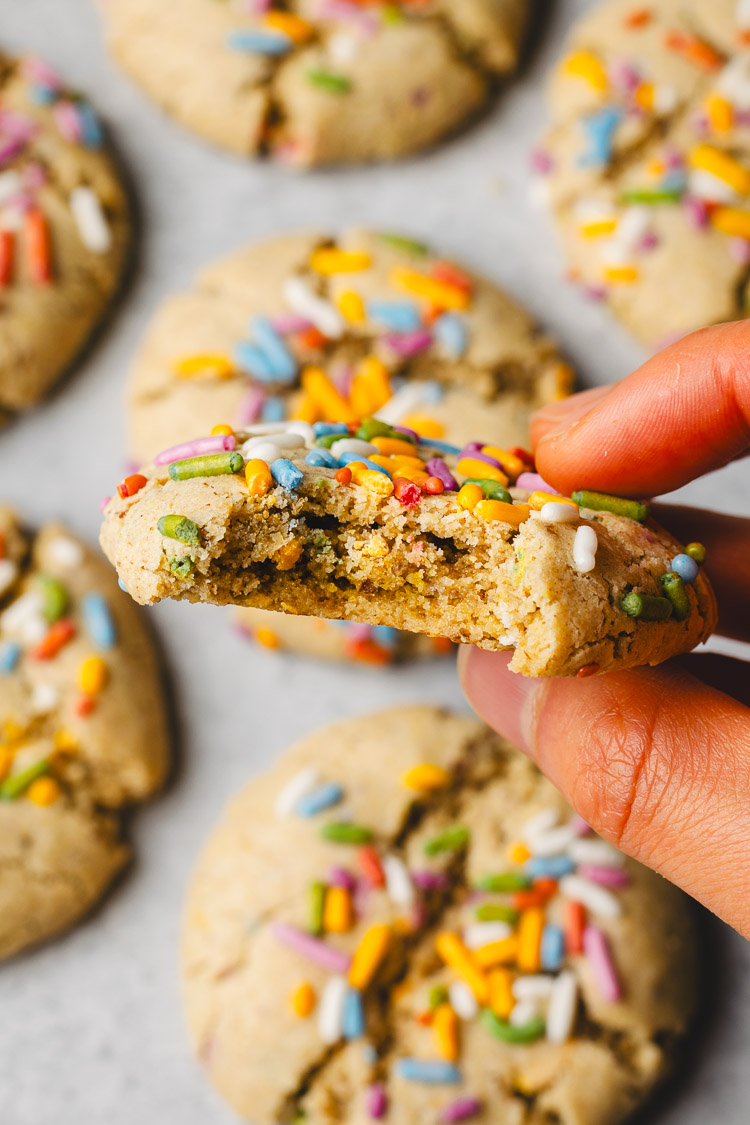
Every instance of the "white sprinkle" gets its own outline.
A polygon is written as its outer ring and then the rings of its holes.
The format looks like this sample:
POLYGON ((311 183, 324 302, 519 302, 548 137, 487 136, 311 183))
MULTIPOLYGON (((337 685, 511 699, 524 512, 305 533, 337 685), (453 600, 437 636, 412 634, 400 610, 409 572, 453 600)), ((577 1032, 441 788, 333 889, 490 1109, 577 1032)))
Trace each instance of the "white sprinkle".
POLYGON ((424 392, 424 388, 417 383, 405 386, 398 390, 384 406, 375 413, 375 418, 387 424, 393 425, 397 424, 420 407, 426 404, 424 392))
POLYGON ((727 204, 737 201, 737 194, 729 183, 705 169, 695 169, 690 172, 688 180, 688 189, 690 194, 708 202, 727 204))
POLYGON ((598 546, 598 539, 596 531, 589 525, 583 525, 577 529, 574 542, 573 555, 575 569, 582 574, 591 572, 596 567, 596 554, 598 546))
POLYGON ((301 277, 292 276, 285 281, 283 291, 285 301, 292 310, 311 322, 321 333, 330 339, 338 339, 344 334, 345 322, 343 317, 332 303, 317 295, 301 277))
POLYGON ((242 432, 249 436, 255 437, 282 434, 290 432, 290 427, 300 423, 275 422, 261 423, 244 426, 242 432))
POLYGON ((284 456, 286 452, 305 447, 305 439, 299 434, 279 433, 273 435, 252 437, 245 441, 240 450, 242 456, 246 459, 255 458, 268 459, 261 450, 265 450, 269 455, 272 448, 276 451, 270 459, 280 456, 284 456))
POLYGON ((35 590, 31 590, 21 596, 6 609, 0 617, 0 626, 3 632, 16 637, 30 645, 39 643, 45 635, 47 630, 47 625, 43 615, 43 606, 41 594, 35 590))
POLYGON ((343 453, 351 453, 360 454, 368 457, 379 452, 378 447, 369 442, 354 438, 344 438, 333 443, 331 447, 331 454, 338 459, 343 453))
POLYGON ((611 204, 603 200, 591 198, 583 198, 576 203, 574 210, 576 221, 582 226, 587 226, 594 223, 613 221, 617 219, 617 213, 611 204))
POLYGON ((9 559, 0 559, 0 594, 4 594, 14 583, 18 576, 18 567, 16 563, 9 559))
POLYGON ((548 856, 557 855, 565 851, 575 838, 574 829, 569 825, 564 825, 532 837, 528 844, 529 849, 535 856, 548 856))
MULTIPOLYGON (((726 96, 737 110, 746 111, 750 109, 750 58, 744 53, 735 58, 726 66, 717 79, 715 87, 718 92, 726 96)), ((740 0, 740 7, 744 7, 746 15, 742 16, 738 13, 738 24, 745 29, 750 30, 750 0, 740 0)))
POLYGON ((531 976, 520 977, 515 980, 512 986, 513 995, 518 1002, 535 1002, 548 1000, 552 993, 555 981, 554 977, 546 975, 529 975, 531 976))
POLYGON ((47 544, 46 549, 47 557, 50 563, 63 569, 74 569, 83 563, 85 555, 84 550, 80 544, 66 536, 58 536, 47 544))
POLYGON ((510 1014, 509 1019, 510 1026, 519 1027, 523 1026, 534 1020, 538 1015, 538 1006, 534 1003, 530 1001, 524 1001, 515 1005, 510 1014))
POLYGON ((569 856, 578 864, 588 864, 618 868, 622 868, 625 863, 625 856, 606 841, 596 838, 576 838, 567 848, 569 856))
POLYGON ((92 189, 86 186, 79 186, 72 191, 69 198, 69 203, 78 232, 84 245, 94 253, 104 254, 111 248, 112 242, 111 231, 103 212, 100 201, 92 189))
POLYGON ((15 196, 22 192, 23 185, 20 174, 15 170, 8 170, 0 175, 0 206, 2 206, 15 196))
POLYGON ((617 226, 614 238, 617 243, 626 248, 629 255, 638 248, 651 226, 653 220, 652 209, 642 205, 636 205, 627 208, 617 226))
POLYGON ((549 1042, 558 1044, 566 1042, 571 1036, 576 1014, 578 989, 576 977, 572 971, 567 970, 560 973, 554 982, 547 1012, 546 1029, 547 1038, 549 1042))
POLYGON ((302 437, 305 445, 310 447, 314 445, 315 439, 315 434, 312 426, 308 423, 301 420, 296 420, 287 424, 286 434, 296 434, 302 437))
POLYGON ((452 1008, 461 1019, 468 1022, 476 1018, 478 1011, 478 1004, 469 987, 461 981, 453 981, 449 987, 449 997, 452 1008))
POLYGON ((394 905, 408 907, 414 904, 415 898, 414 888, 410 874, 406 866, 400 858, 392 855, 386 855, 381 862, 386 882, 387 893, 394 905))
POLYGON ((528 844, 537 836, 549 830, 558 824, 559 817, 559 813, 556 808, 551 807, 544 809, 524 823, 520 831, 520 837, 523 841, 528 844))
POLYGON ((478 949, 497 941, 504 940, 512 935, 513 929, 508 923, 501 921, 493 921, 491 922, 480 922, 471 924, 465 927, 463 934, 463 939, 466 946, 471 949, 478 949))
POLYGON ((279 793, 274 804, 274 810, 277 816, 282 817, 291 816, 298 801, 313 789, 319 783, 319 772, 313 767, 306 767, 293 776, 283 787, 279 793))
POLYGON ((246 460, 253 459, 259 459, 264 461, 269 465, 278 458, 284 456, 284 452, 275 440, 263 439, 252 439, 255 443, 251 449, 247 447, 251 444, 246 442, 240 451, 242 455, 246 460))
POLYGON ((552 524, 557 523, 566 523, 575 522, 580 518, 578 510, 571 505, 559 502, 548 502, 542 506, 541 510, 535 515, 544 522, 552 524))
POLYGON ((567 898, 579 902, 595 915, 602 918, 613 919, 619 917, 622 911, 621 903, 612 893, 595 883, 579 875, 570 874, 563 877, 559 883, 559 890, 567 898))
POLYGON ((348 985, 346 979, 341 976, 334 976, 328 980, 324 988, 320 1001, 318 1013, 318 1030, 323 1043, 327 1045, 333 1045, 340 1039, 345 999, 348 985))
POLYGON ((673 113, 678 106, 679 96, 676 88, 668 85, 657 85, 654 90, 653 99, 653 108, 655 112, 660 115, 665 115, 673 113))
POLYGON ((329 37, 327 44, 327 51, 332 61, 341 64, 351 63, 356 57, 359 52, 359 43, 357 37, 346 32, 336 32, 329 37))
POLYGON ((742 29, 750 28, 750 0, 737 0, 736 9, 736 18, 737 22, 742 29))
POLYGON ((57 706, 60 697, 59 692, 52 684, 44 683, 37 683, 33 689, 31 697, 31 707, 35 714, 40 715, 47 714, 57 706))

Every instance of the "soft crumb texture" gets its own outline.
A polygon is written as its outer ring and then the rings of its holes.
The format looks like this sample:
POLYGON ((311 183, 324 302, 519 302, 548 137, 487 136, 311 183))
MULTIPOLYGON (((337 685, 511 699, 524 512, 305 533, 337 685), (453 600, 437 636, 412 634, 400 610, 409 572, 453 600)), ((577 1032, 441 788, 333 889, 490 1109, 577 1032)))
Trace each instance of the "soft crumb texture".
POLYGON ((575 278, 592 298, 605 301, 623 322, 650 347, 710 323, 737 319, 747 315, 747 273, 750 260, 750 138, 747 115, 750 104, 750 25, 746 7, 732 0, 667 0, 640 6, 628 0, 611 0, 593 7, 576 26, 549 86, 553 126, 534 162, 543 175, 542 190, 551 203, 575 278))
POLYGON ((0 412, 14 412, 32 407, 69 366, 95 330, 119 286, 127 262, 131 231, 128 201, 95 113, 81 95, 67 88, 48 66, 31 57, 16 59, 0 54, 0 120, 3 126, 0 147, 0 412))
MULTIPOLYGON (((457 1103, 477 1102, 473 1118, 496 1125, 616 1125, 638 1108, 671 1065, 695 1007, 698 957, 689 900, 669 884, 584 832, 562 799, 528 761, 478 721, 431 707, 409 707, 345 722, 304 739, 234 800, 203 851, 188 895, 183 932, 183 985, 188 1025, 196 1052, 213 1084, 240 1115, 259 1125, 304 1120, 311 1125, 368 1122, 376 1087, 389 1123, 438 1122, 457 1103), (527 1030, 527 1043, 502 1043, 489 1032, 466 986, 436 952, 437 935, 459 935, 481 959, 483 941, 500 936, 475 927, 486 911, 506 912, 510 936, 529 929, 528 910, 516 893, 473 889, 489 876, 524 873, 545 860, 553 833, 559 837, 557 862, 574 853, 580 878, 586 846, 605 864, 606 904, 582 910, 590 951, 592 930, 604 939, 620 996, 610 993, 588 953, 550 950, 563 929, 571 946, 577 944, 565 916, 575 898, 561 893, 559 880, 525 881, 532 893, 547 895, 541 913, 548 938, 542 964, 538 939, 525 943, 526 968, 518 967, 514 950, 499 971, 514 992, 537 995, 525 1012, 515 997, 492 996, 504 1029, 514 1022, 527 1030), (355 911, 342 932, 340 914, 325 905, 321 941, 348 959, 372 925, 389 927, 391 941, 370 982, 359 987, 365 1027, 347 1039, 320 1011, 332 978, 347 967, 325 968, 278 939, 278 924, 309 933, 314 921, 311 887, 349 887, 355 911), (400 1070, 403 1058, 446 1064, 434 1025, 460 1006, 455 1085, 429 1085, 405 1080, 400 1070), (343 820, 372 832, 367 863, 360 846, 329 842, 321 835, 324 825, 343 820), (556 1038, 546 990, 567 973, 574 1006, 556 1038), (333 787, 338 800, 310 816, 310 799, 333 787), (292 998, 307 985, 307 1015, 295 1015, 292 998), (414 790, 426 764, 435 788, 414 790), (437 840, 454 842, 436 853, 437 840), (378 884, 378 864, 388 877, 378 884), (298 804, 287 800, 296 786, 298 804)), ((496 984, 497 970, 483 973, 496 984)))
POLYGON ((149 469, 147 481, 134 497, 113 499, 106 508, 100 543, 132 597, 144 605, 168 598, 237 605, 390 626, 492 649, 516 649, 510 667, 529 676, 570 675, 594 664, 599 672, 661 662, 704 641, 716 625, 714 592, 702 572, 687 590, 690 611, 685 620, 646 621, 628 616, 619 605, 629 592, 660 595, 659 581, 680 549, 674 539, 653 523, 646 525, 605 512, 590 513, 598 540, 595 569, 582 575, 574 564, 574 543, 581 521, 552 525, 533 515, 517 528, 506 522, 489 522, 457 505, 455 492, 423 497, 416 507, 406 508, 392 495, 385 497, 362 485, 339 485, 332 470, 312 469, 300 461, 301 482, 295 492, 275 485, 263 497, 252 496, 240 475, 172 481, 164 467, 149 469), (169 514, 184 516, 198 527, 197 543, 190 546, 160 533, 158 521, 169 514))
POLYGON ((154 100, 189 129, 212 142, 243 155, 269 154, 280 162, 297 167, 394 159, 432 145, 477 114, 489 99, 501 77, 515 68, 527 13, 527 0, 429 0, 425 3, 398 2, 382 7, 295 0, 278 11, 275 2, 267 15, 255 14, 237 0, 181 0, 180 5, 166 5, 156 0, 109 0, 101 6, 111 51, 119 63, 154 100))
POLYGON ((162 784, 168 765, 168 734, 158 668, 152 646, 134 605, 118 588, 102 559, 59 525, 49 525, 30 540, 21 532, 13 512, 0 508, 0 584, 0 957, 6 957, 68 928, 99 900, 130 855, 121 825, 124 812, 150 797, 162 784))

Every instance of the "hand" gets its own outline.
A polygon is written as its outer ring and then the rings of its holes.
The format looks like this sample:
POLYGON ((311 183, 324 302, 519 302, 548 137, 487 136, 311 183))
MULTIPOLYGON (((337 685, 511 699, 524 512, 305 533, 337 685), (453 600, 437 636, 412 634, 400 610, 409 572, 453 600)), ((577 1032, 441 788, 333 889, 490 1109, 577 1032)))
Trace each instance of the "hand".
MULTIPOLYGON (((750 665, 715 655, 692 655, 656 668, 643 668, 584 679, 528 679, 508 672, 509 655, 467 648, 460 655, 462 682, 469 701, 487 722, 528 753, 595 831, 640 861, 664 874, 750 938, 750 665)), ((533 422, 532 439, 541 476, 565 495, 580 487, 631 497, 647 497, 669 491, 750 452, 750 321, 703 330, 668 348, 617 386, 589 391, 541 411, 533 422)), ((661 507, 656 516, 684 542, 701 541, 708 550, 706 568, 719 597, 720 633, 750 642, 750 521, 692 509, 661 507)))

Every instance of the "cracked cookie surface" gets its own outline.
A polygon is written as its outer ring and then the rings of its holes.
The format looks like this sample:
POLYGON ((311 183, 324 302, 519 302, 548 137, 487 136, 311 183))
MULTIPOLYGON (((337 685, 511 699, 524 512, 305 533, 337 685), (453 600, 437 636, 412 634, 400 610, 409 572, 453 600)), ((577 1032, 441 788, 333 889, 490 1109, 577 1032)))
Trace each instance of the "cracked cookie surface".
POLYGON ((183 930, 182 975, 188 1025, 197 1054, 217 1088, 240 1114, 256 1123, 306 1121, 313 1125, 383 1120, 403 1125, 418 1120, 475 1120, 507 1125, 615 1125, 640 1105, 668 1068, 695 1006, 696 948, 689 902, 676 889, 591 835, 529 761, 476 720, 432 707, 410 707, 340 723, 302 741, 233 801, 203 851, 189 892, 183 930))
POLYGON ((255 16, 247 4, 231 0, 184 0, 176 7, 153 0, 109 0, 101 6, 111 50, 120 64, 165 110, 202 137, 245 156, 267 153, 283 163, 299 167, 394 159, 434 144, 480 111, 503 75, 515 68, 526 19, 528 0, 432 0, 363 5, 349 0, 299 0, 260 8, 255 16))
POLYGON ((746 5, 733 0, 663 0, 645 5, 616 0, 595 6, 573 30, 565 54, 550 82, 549 99, 553 125, 535 159, 543 193, 553 209, 574 279, 592 299, 606 302, 616 315, 651 348, 710 323, 742 318, 747 314, 747 286, 750 263, 750 117, 750 16, 746 5))
POLYGON ((94 332, 118 288, 126 265, 131 234, 128 202, 115 165, 107 151, 102 128, 87 100, 66 87, 56 73, 37 57, 15 59, 0 53, 0 411, 7 413, 31 408, 67 369, 94 332))
POLYGON ((0 958, 10 956, 69 927, 96 903, 130 856, 122 825, 124 812, 150 797, 161 785, 168 766, 168 734, 158 670, 151 643, 131 602, 116 585, 101 558, 59 525, 47 525, 35 537, 26 536, 9 510, 0 507, 0 899, 0 958))

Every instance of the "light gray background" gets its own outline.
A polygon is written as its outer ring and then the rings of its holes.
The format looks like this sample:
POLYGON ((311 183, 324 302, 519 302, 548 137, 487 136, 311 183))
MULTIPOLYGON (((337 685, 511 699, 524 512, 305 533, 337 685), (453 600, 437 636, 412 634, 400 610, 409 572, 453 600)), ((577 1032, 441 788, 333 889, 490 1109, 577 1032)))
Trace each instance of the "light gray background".
MULTIPOLYGON (((110 124, 135 184, 143 216, 140 262, 133 284, 100 343, 59 395, 0 436, 0 490, 32 521, 60 516, 93 541, 99 528, 97 501, 123 475, 122 404, 127 368, 148 319, 161 298, 187 284, 198 267, 250 240, 300 226, 333 227, 351 222, 404 230, 429 240, 507 285, 558 335, 588 384, 621 378, 644 358, 603 310, 587 304, 563 281, 563 268, 548 222, 532 203, 527 172, 529 151, 544 124, 542 80, 568 27, 590 0, 541 0, 539 10, 549 9, 533 59, 490 116, 468 134, 426 158, 391 167, 301 176, 213 152, 162 116, 107 60, 92 0, 0 0, 0 38, 7 49, 40 51, 76 85, 89 93, 110 124)), ((463 704, 450 666, 384 672, 355 668, 334 671, 280 655, 255 651, 231 631, 226 613, 208 608, 166 603, 148 612, 163 644, 178 706, 180 767, 170 790, 133 825, 138 862, 94 918, 63 939, 0 970, 0 1121, 5 1125, 129 1125, 139 1120, 167 1125, 227 1125, 235 1119, 208 1087, 189 1053, 181 1018, 177 966, 178 927, 184 888, 201 841, 231 794, 294 739, 329 721, 402 701, 431 700, 463 704)), ((647 1118, 669 1125, 747 1125, 750 1090, 750 952, 743 941, 714 924, 714 961, 722 966, 709 1033, 673 1094, 647 1118)), ((735 466, 685 491, 692 501, 750 515, 745 470, 735 466)))

